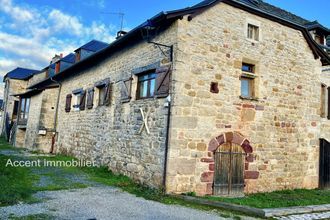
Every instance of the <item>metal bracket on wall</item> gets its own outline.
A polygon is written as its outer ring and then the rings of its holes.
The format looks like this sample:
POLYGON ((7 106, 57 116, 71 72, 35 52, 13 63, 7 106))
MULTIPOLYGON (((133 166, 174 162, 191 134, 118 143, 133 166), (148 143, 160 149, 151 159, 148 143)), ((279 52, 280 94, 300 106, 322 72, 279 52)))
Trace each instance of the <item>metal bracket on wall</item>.
POLYGON ((147 42, 153 44, 158 47, 164 56, 168 56, 167 55, 163 49, 161 48, 163 47, 168 48, 170 51, 170 62, 174 61, 173 60, 173 45, 166 45, 159 43, 151 41, 149 41, 147 42))

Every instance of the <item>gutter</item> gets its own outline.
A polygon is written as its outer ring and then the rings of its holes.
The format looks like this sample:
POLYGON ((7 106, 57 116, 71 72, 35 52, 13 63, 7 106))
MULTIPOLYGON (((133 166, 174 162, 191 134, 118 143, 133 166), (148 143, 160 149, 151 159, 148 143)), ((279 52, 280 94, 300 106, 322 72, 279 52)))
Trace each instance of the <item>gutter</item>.
POLYGON ((61 83, 53 79, 53 77, 51 77, 50 80, 55 83, 58 84, 59 88, 57 98, 56 107, 54 117, 54 125, 53 130, 52 143, 50 151, 51 155, 52 154, 54 153, 55 143, 55 141, 57 133, 56 129, 57 127, 57 121, 58 115, 59 103, 61 91, 62 85, 61 83))

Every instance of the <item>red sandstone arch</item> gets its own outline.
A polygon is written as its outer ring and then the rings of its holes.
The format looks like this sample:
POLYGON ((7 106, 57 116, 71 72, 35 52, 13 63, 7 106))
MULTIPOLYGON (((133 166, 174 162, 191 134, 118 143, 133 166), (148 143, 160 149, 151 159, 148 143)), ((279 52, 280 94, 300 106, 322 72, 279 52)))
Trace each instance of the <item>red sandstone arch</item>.
POLYGON ((226 132, 228 133, 224 133, 215 138, 211 140, 208 147, 208 151, 213 152, 215 152, 219 146, 225 143, 232 143, 241 146, 245 153, 249 154, 253 153, 253 149, 250 144, 250 143, 244 136, 237 132, 226 132))

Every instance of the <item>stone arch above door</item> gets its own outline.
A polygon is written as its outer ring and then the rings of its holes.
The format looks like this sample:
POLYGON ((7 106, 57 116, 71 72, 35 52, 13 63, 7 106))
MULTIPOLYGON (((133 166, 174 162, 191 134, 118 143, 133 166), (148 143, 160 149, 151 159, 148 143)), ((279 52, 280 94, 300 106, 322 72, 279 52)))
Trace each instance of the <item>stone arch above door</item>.
POLYGON ((213 152, 215 152, 219 146, 225 143, 230 143, 228 142, 241 146, 245 153, 249 154, 253 153, 253 149, 250 144, 250 143, 244 136, 237 132, 226 132, 228 133, 224 133, 215 138, 213 138, 210 142, 208 147, 208 151, 213 152))

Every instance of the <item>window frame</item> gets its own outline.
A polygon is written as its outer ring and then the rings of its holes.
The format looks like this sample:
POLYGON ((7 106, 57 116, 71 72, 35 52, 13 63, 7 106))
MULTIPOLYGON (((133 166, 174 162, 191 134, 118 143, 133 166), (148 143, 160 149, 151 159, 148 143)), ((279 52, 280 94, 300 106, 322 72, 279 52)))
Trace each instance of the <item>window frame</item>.
POLYGON ((18 124, 27 124, 27 122, 29 115, 29 111, 30 107, 31 99, 30 97, 20 97, 18 113, 17 120, 18 118, 18 124), (22 105, 24 99, 24 104, 23 104, 24 106, 22 110, 22 105), (23 116, 22 118, 22 114, 23 112, 23 116))
POLYGON ((240 87, 241 88, 240 93, 240 97, 244 99, 256 99, 256 90, 255 85, 256 85, 255 81, 256 77, 256 65, 251 63, 246 62, 242 62, 242 66, 241 69, 242 73, 240 77, 241 84, 240 87), (244 95, 243 94, 242 90, 243 88, 242 84, 243 80, 247 81, 248 83, 248 96, 244 95), (246 67, 248 68, 243 68, 246 67))
POLYGON ((82 94, 83 93, 74 93, 73 96, 74 100, 73 98, 73 102, 72 109, 75 111, 80 111, 80 105, 82 94))
POLYGON ((255 93, 254 84, 255 86, 254 79, 256 79, 250 76, 244 75, 243 74, 240 78, 241 84, 241 89, 240 96, 243 98, 249 98, 247 99, 255 98, 255 93), (243 96, 242 89, 242 81, 244 80, 248 82, 248 94, 249 92, 248 96, 244 95, 243 96))
POLYGON ((106 88, 106 84, 101 84, 103 85, 100 85, 96 87, 98 91, 98 106, 105 106, 105 103, 106 91, 107 93, 106 88), (101 92, 103 91, 103 96, 101 96, 101 92))
POLYGON ((258 42, 260 41, 260 27, 257 25, 250 23, 248 23, 247 26, 247 37, 250 41, 251 40, 258 42), (251 31, 251 37, 250 34, 250 29, 251 31))
POLYGON ((153 98, 155 97, 156 87, 156 80, 157 76, 156 69, 151 70, 147 71, 137 74, 137 87, 136 96, 136 100, 147 99, 153 98), (147 95, 145 96, 141 96, 141 84, 145 82, 148 81, 147 86, 147 95), (151 82, 154 81, 154 90, 152 96, 151 93, 151 82), (153 75, 145 79, 141 79, 139 78, 143 77, 148 75, 153 75))

